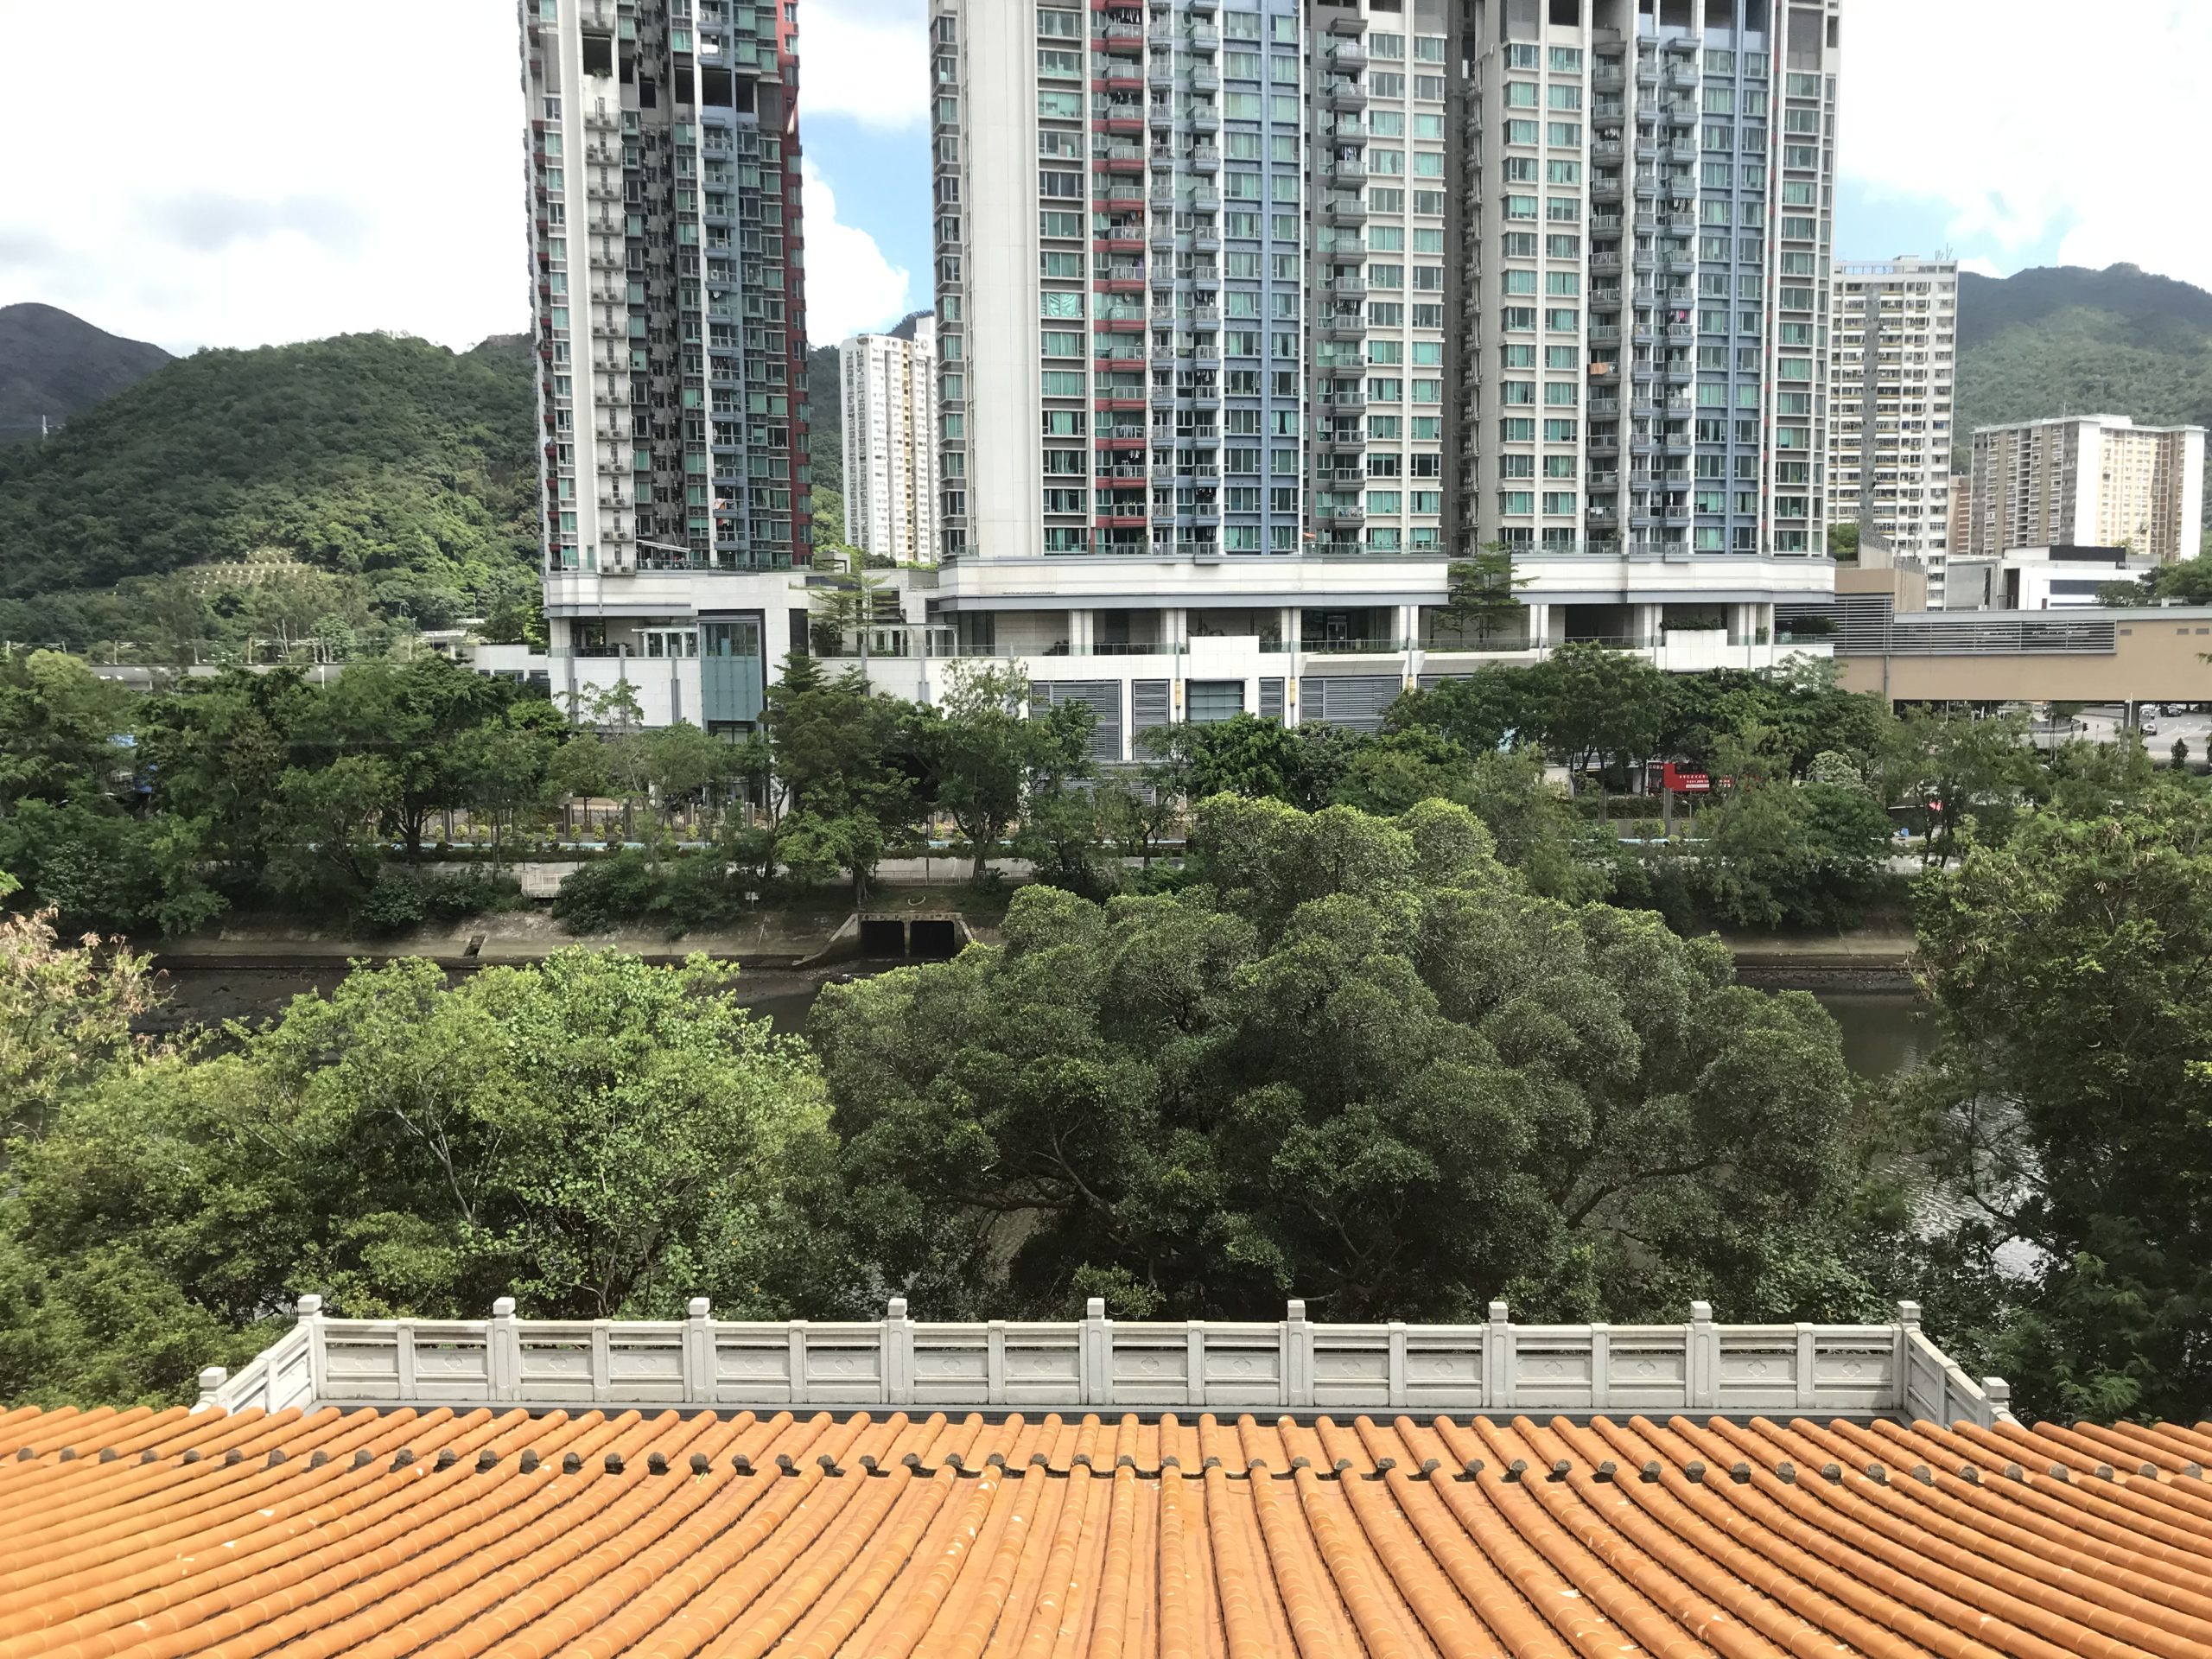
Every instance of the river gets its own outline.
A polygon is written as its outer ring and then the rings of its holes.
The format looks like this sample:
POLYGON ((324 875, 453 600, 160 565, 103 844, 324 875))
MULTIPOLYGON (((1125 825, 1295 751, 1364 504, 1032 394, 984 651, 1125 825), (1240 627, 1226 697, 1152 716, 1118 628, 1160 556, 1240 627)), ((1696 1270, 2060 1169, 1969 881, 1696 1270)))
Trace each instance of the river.
MULTIPOLYGON (((340 963, 314 963, 287 967, 191 967, 164 974, 170 999, 149 1028, 165 1031, 233 1020, 258 1023, 277 1014, 293 997, 313 991, 329 992, 347 972, 340 963)), ((1862 1076, 1880 1077, 1913 1070, 1919 1065, 1928 1040, 1915 997, 1906 989, 1878 989, 1857 984, 1849 987, 1820 986, 1813 994, 1840 1023, 1846 1060, 1862 1076)), ((803 1033, 809 1012, 823 983, 835 975, 763 971, 740 976, 740 998, 784 1032, 803 1033)), ((875 972, 889 963, 855 963, 843 972, 875 972)))

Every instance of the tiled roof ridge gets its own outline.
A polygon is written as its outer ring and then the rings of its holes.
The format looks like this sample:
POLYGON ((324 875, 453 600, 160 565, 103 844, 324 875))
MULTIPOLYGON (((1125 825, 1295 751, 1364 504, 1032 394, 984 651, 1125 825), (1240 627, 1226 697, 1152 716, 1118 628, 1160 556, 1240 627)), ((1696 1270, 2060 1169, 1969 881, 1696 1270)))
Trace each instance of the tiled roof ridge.
MULTIPOLYGON (((1683 1437, 1673 1464, 1696 1481, 1729 1477, 1743 1459, 1725 1457, 1700 1435, 1740 1444, 1749 1436, 1796 1433, 1833 1451, 1848 1440, 1856 1457, 1831 1455, 1803 1467, 1788 1455, 1769 1459, 1792 1478, 1827 1469, 1891 1478, 2111 1484, 2202 1483, 2202 1497, 2180 1499, 2193 1516, 2212 1523, 2211 1424, 1976 1426, 1754 1414, 1369 1413, 911 1412, 829 1406, 775 1412, 698 1410, 541 1411, 521 1406, 429 1410, 324 1406, 311 1412, 168 1408, 160 1429, 119 1434, 127 1414, 68 1408, 72 1433, 48 1421, 66 1413, 29 1408, 0 1417, 0 1497, 29 1497, 40 1481, 123 1466, 122 1476, 157 1465, 278 1471, 302 1457, 312 1466, 478 1463, 487 1441, 499 1443, 486 1471, 526 1450, 531 1427, 546 1440, 587 1430, 591 1459, 613 1448, 607 1472, 624 1473, 631 1459, 617 1444, 693 1421, 734 1426, 729 1464, 739 1474, 790 1474, 798 1468, 758 1467, 740 1442, 773 1443, 780 1432, 853 1432, 895 1423, 930 1428, 940 1437, 938 1458, 906 1451, 898 1465, 925 1478, 944 1469, 956 1479, 1034 1467, 1061 1478, 1080 1465, 1104 1473, 1123 1466, 1150 1480, 1173 1467, 1194 1476, 1218 1465, 1230 1480, 1250 1478, 1253 1467, 1278 1480, 1310 1467, 1316 1479, 1377 1478, 1400 1468, 1413 1481, 1493 1477, 1510 1484, 1588 1473, 1604 1481, 1648 1478, 1649 1464, 1624 1469, 1601 1443, 1534 1465, 1525 1456, 1500 1461, 1484 1454, 1487 1440, 1458 1460, 1430 1456, 1414 1466, 1357 1437, 1376 1427, 1428 1427, 1485 1436, 1502 1422, 1561 1433, 1683 1437), (1298 1430, 1319 1433, 1330 1455, 1252 1452, 1243 1436, 1298 1430), (1159 1459, 1148 1465, 1127 1450, 1087 1449, 1100 1435, 1158 1430, 1159 1459), (957 1431, 973 1438, 996 1431, 1022 1447, 971 1454, 950 1443, 957 1431), (1879 1458, 1885 1439, 1911 1446, 1922 1461, 1904 1468, 1879 1458), (2076 1445, 2085 1427, 2112 1438, 2091 1451, 2076 1445), (1926 1462, 1931 1447, 1952 1454, 1926 1462)), ((807 1454, 829 1477, 889 1475, 893 1466, 867 1452, 849 1470, 830 1452, 807 1454)), ((36 1519, 0 1517, 0 1549, 17 1530, 47 1526, 62 1512, 47 1509, 36 1519)))

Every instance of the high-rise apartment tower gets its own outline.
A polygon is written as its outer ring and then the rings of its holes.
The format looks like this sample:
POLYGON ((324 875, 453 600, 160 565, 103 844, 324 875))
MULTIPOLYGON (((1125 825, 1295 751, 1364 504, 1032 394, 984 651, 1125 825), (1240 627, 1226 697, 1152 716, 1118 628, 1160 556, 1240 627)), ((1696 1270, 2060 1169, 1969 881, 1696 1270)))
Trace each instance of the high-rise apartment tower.
POLYGON ((1825 390, 1838 29, 1836 6, 1756 0, 1164 1, 1094 10, 937 0, 938 276, 945 338, 946 546, 954 553, 1434 551, 1484 542, 1564 552, 1813 553, 1827 521, 1825 390))
POLYGON ((1826 387, 1839 20, 1836 5, 1764 0, 1475 0, 1457 9, 1460 105, 1452 116, 1459 530, 1462 542, 1649 556, 1819 551, 1826 529, 1826 387))
POLYGON ((839 345, 845 540, 851 545, 902 563, 935 560, 938 555, 937 522, 938 480, 936 459, 936 325, 933 315, 915 319, 911 339, 880 333, 849 337, 839 345))
POLYGON ((2044 420, 1976 429, 1973 437, 1971 550, 1976 557, 1995 557, 2017 549, 2059 545, 2127 547, 2139 557, 2164 562, 2196 557, 2202 538, 2206 429, 2200 426, 2139 427, 2125 416, 2100 415, 2044 420))
MULTIPOLYGON (((577 655, 747 660, 750 667, 703 671, 721 693, 699 690, 700 671, 668 682, 678 715, 739 724, 756 713, 770 586, 743 578, 806 563, 809 524, 795 8, 693 0, 524 0, 519 7, 530 149, 531 263, 541 419, 547 611, 557 690, 575 682, 577 655)), ((656 670, 648 714, 662 713, 656 670)))
POLYGON ((1931 607, 1942 607, 1949 541, 1954 384, 1958 314, 1956 263, 1906 257, 1888 262, 1843 264, 1835 273, 1830 352, 1830 420, 1828 459, 1832 518, 1859 524, 1863 537, 1923 563, 1931 607))

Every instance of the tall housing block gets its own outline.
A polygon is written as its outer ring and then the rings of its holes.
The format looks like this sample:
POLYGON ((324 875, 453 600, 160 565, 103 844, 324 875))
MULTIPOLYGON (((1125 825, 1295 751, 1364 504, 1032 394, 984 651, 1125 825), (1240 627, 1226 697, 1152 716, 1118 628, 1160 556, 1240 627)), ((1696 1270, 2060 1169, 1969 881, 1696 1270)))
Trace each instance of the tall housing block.
POLYGON ((521 0, 518 15, 529 152, 530 256, 541 433, 542 533, 550 643, 556 691, 582 691, 576 658, 716 659, 714 671, 643 671, 637 688, 649 724, 682 718, 732 727, 757 717, 776 583, 742 579, 807 563, 810 531, 796 7, 715 0, 521 0))

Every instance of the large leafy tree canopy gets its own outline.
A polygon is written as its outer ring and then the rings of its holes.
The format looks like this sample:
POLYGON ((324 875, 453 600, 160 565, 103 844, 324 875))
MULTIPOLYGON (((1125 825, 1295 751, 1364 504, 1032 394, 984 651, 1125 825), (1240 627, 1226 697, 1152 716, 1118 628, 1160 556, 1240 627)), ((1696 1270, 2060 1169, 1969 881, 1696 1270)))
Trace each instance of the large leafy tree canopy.
POLYGON ((1942 1040, 1914 1090, 1930 1114, 1929 1139, 1967 1208, 1967 1248, 2011 1236, 2036 1247, 2036 1266, 1993 1351, 2007 1374, 2050 1408, 2196 1418, 2212 1399, 2212 805, 2201 790, 2160 788, 2131 807, 2080 817, 2034 813, 2005 845, 1973 847, 1952 879, 1929 886, 1920 922, 1922 951, 1942 1040))
POLYGON ((1043 887, 1017 896, 1001 947, 830 991, 812 1023, 844 1136, 848 1216, 862 1252, 938 1313, 1046 1312, 1101 1293, 1121 1312, 1265 1316, 1295 1293, 1333 1319, 1466 1317, 1501 1293, 1538 1317, 1627 1319, 1673 1313, 1700 1294, 1735 1318, 1848 1311, 1874 1300, 1835 1243, 1856 1180, 1853 1094, 1832 1024, 1810 999, 1738 987, 1719 945, 1681 941, 1654 918, 1535 898, 1497 860, 1483 825, 1465 808, 1430 802, 1394 819, 1220 798, 1198 813, 1205 880, 1174 894, 1092 902, 1043 887))
POLYGON ((817 1308, 836 1288, 815 1282, 831 1255, 811 1249, 799 1199, 830 1164, 826 1109, 811 1056, 735 1005, 728 972, 698 959, 679 969, 571 949, 532 969, 487 969, 453 988, 420 960, 355 972, 333 996, 301 998, 281 1022, 221 1056, 172 1055, 116 1068, 55 1111, 43 1135, 14 1142, 0 1231, 0 1398, 154 1397, 179 1392, 197 1364, 252 1344, 238 1337, 314 1288, 352 1314, 481 1315, 498 1294, 514 1294, 543 1315, 672 1317, 689 1294, 709 1294, 729 1313, 781 1314, 796 1292, 817 1308))

